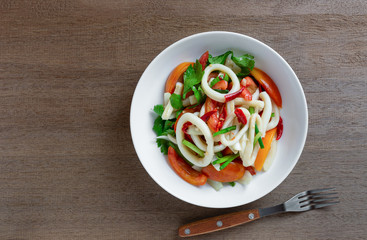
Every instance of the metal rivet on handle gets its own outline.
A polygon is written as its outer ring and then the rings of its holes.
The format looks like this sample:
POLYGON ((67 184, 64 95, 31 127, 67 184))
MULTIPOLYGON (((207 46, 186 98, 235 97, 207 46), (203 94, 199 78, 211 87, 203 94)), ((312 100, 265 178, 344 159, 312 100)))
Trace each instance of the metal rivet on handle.
POLYGON ((254 220, 254 214, 252 213, 251 212, 248 216, 248 218, 252 220, 253 218, 254 220))
POLYGON ((223 225, 222 221, 217 221, 216 225, 219 227, 222 227, 223 225))
POLYGON ((186 228, 184 231, 185 234, 187 235, 191 233, 190 229, 186 228))

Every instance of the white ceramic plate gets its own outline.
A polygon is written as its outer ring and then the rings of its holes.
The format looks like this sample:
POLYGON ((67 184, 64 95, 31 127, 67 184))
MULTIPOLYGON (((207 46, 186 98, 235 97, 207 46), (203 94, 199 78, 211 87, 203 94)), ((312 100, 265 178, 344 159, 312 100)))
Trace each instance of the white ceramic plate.
POLYGON ((173 44, 160 53, 148 66, 141 77, 135 90, 131 106, 130 119, 130 128, 135 149, 142 164, 151 177, 165 190, 179 199, 195 205, 214 208, 225 208, 238 206, 252 202, 266 195, 278 186, 290 173, 299 159, 305 143, 308 125, 308 116, 306 99, 299 80, 287 62, 276 52, 268 46, 258 40, 241 34, 229 32, 206 32, 187 37, 173 44), (236 56, 248 53, 255 57, 255 66, 266 72, 276 83, 282 96, 283 106, 281 110, 284 126, 283 135, 279 142, 276 157, 269 171, 257 174, 249 185, 245 186, 238 184, 234 187, 226 186, 218 192, 208 185, 198 187, 191 185, 180 178, 169 165, 167 157, 162 154, 156 144, 155 139, 156 135, 152 130, 154 120, 157 116, 152 110, 154 105, 162 104, 165 82, 171 71, 179 64, 186 61, 195 61, 207 50, 214 56, 219 55, 229 50, 233 50, 236 56))

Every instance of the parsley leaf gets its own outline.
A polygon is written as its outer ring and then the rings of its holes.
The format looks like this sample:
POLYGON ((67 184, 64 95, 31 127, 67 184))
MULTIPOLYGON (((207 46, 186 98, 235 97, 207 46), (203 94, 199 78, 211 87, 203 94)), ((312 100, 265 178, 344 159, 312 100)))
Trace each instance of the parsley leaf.
MULTIPOLYGON (((159 136, 170 134, 172 135, 172 133, 173 127, 175 123, 174 121, 166 120, 162 120, 162 119, 159 115, 154 122, 154 124, 153 129, 155 133, 159 136)), ((174 134, 174 131, 173 132, 174 134)))
POLYGON ((233 56, 233 52, 231 51, 227 51, 227 52, 221 55, 214 57, 213 58, 210 54, 208 60, 210 64, 224 64, 229 54, 232 54, 233 56))
POLYGON ((196 60, 196 62, 192 68, 191 64, 187 69, 183 76, 184 82, 183 98, 186 98, 186 94, 191 90, 192 90, 192 87, 200 83, 202 79, 204 72, 202 69, 202 66, 198 60, 196 60))
POLYGON ((156 142, 161 151, 164 155, 167 155, 168 153, 169 141, 168 141, 164 139, 157 139, 156 142))
POLYGON ((172 128, 175 123, 176 122, 172 121, 166 120, 164 124, 162 135, 166 135, 168 130, 172 129, 172 128))
POLYGON ((155 105, 153 111, 160 116, 162 116, 163 112, 164 112, 164 108, 163 105, 155 105))
POLYGON ((196 64, 195 62, 194 67, 197 79, 199 80, 199 84, 200 83, 204 74, 204 71, 203 71, 201 63, 197 60, 196 59, 196 64))
POLYGON ((223 80, 227 81, 228 82, 229 82, 229 78, 228 74, 225 74, 223 80))
POLYGON ((154 132, 158 135, 156 136, 158 136, 162 135, 163 131, 164 122, 160 116, 159 116, 155 119, 153 127, 154 132))
POLYGON ((178 109, 178 110, 182 108, 183 107, 182 102, 181 95, 173 93, 170 98, 170 102, 173 108, 178 109))
POLYGON ((195 86, 193 86, 192 89, 194 93, 194 95, 200 105, 202 103, 206 100, 206 96, 203 91, 200 85, 197 90, 195 86))
MULTIPOLYGON (((174 132, 173 128, 175 121, 163 120, 159 115, 154 122, 153 130, 157 135, 158 136, 167 135, 169 134, 175 136, 175 132, 174 132)), ((166 154, 167 156, 169 144, 168 146, 168 143, 170 142, 164 139, 157 139, 156 142, 162 153, 166 154)))
POLYGON ((238 73, 236 74, 238 78, 243 78, 249 75, 250 74, 246 74, 239 72, 241 73, 238 73))
POLYGON ((248 75, 252 69, 253 69, 255 64, 254 57, 254 56, 247 54, 241 55, 243 56, 237 57, 233 56, 233 53, 231 58, 234 63, 241 68, 241 73, 246 74, 248 75))
POLYGON ((162 120, 162 119, 159 115, 155 120, 154 122, 153 129, 155 133, 159 136, 170 134, 173 133, 169 130, 173 130, 173 127, 175 123, 175 121, 166 120, 162 120))
POLYGON ((165 135, 169 135, 168 134, 174 137, 176 136, 175 131, 172 129, 167 129, 164 133, 165 135))

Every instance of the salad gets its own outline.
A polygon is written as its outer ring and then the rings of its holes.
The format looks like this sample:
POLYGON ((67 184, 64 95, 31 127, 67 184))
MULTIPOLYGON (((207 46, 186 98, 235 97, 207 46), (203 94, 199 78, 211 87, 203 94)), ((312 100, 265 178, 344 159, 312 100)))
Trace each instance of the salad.
POLYGON ((184 180, 193 185, 199 186, 208 183, 217 191, 227 184, 234 186, 236 182, 247 185, 258 171, 268 171, 274 159, 277 148, 277 142, 283 133, 283 123, 279 110, 282 106, 282 99, 279 91, 273 80, 263 71, 255 67, 254 56, 247 54, 236 57, 232 50, 214 57, 207 51, 195 62, 184 62, 178 65, 170 74, 166 82, 163 98, 163 104, 154 106, 154 112, 158 115, 154 122, 153 129, 157 135, 156 142, 162 153, 168 156, 168 162, 176 173, 184 180))

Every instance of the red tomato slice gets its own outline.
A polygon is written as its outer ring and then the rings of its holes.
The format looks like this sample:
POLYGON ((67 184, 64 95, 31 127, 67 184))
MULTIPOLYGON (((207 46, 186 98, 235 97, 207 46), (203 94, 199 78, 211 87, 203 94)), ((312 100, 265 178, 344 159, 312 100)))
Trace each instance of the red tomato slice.
POLYGON ((217 132, 218 130, 219 121, 217 113, 213 113, 215 114, 212 114, 207 122, 209 129, 213 132, 217 132))
MULTIPOLYGON (((219 121, 218 118, 218 113, 217 113, 210 115, 208 122, 207 120, 208 127, 209 127, 211 131, 216 132, 217 126, 219 121)), ((205 113, 212 112, 210 111, 217 110, 218 102, 215 101, 208 97, 206 98, 205 107, 205 113)))
POLYGON ((209 52, 207 51, 200 57, 199 61, 202 66, 202 70, 204 70, 206 66, 207 61, 209 56, 209 52))
POLYGON ((241 93, 241 97, 248 101, 251 101, 252 99, 252 95, 247 88, 244 88, 242 92, 241 93))
POLYGON ((207 182, 207 177, 203 174, 202 173, 195 170, 178 155, 175 150, 171 147, 169 147, 168 150, 168 159, 171 165, 174 170, 182 179, 191 184, 197 186, 203 185, 207 182))
POLYGON ((229 165, 222 170, 221 171, 217 171, 211 164, 206 167, 202 169, 202 173, 204 174, 210 179, 221 182, 230 182, 238 180, 244 176, 245 170, 244 166, 242 164, 235 162, 231 162, 229 165))
POLYGON ((208 121, 207 122, 208 126, 212 132, 217 132, 222 126, 226 118, 226 113, 225 104, 217 102, 213 100, 208 97, 206 100, 205 105, 205 112, 207 113, 214 110, 218 110, 218 112, 211 115, 208 121))
POLYGON ((254 68, 250 73, 259 83, 273 100, 277 106, 281 108, 282 106, 282 99, 278 88, 274 82, 266 73, 261 70, 257 68, 254 68))
POLYGON ((257 85, 256 84, 250 76, 246 76, 248 77, 243 78, 240 84, 242 85, 240 86, 245 86, 250 93, 253 94, 254 94, 257 88, 257 85))
POLYGON ((218 82, 212 87, 212 89, 216 89, 223 90, 227 89, 228 85, 228 82, 224 80, 222 80, 218 82))

